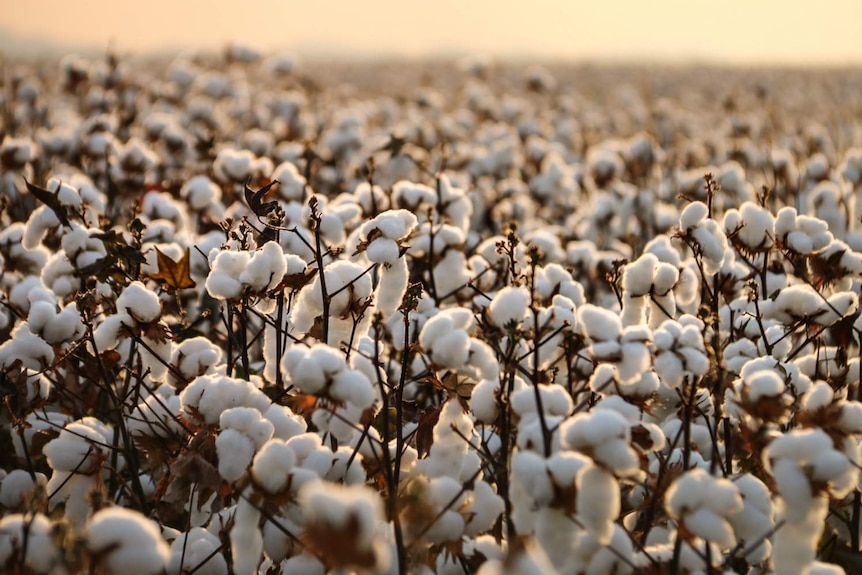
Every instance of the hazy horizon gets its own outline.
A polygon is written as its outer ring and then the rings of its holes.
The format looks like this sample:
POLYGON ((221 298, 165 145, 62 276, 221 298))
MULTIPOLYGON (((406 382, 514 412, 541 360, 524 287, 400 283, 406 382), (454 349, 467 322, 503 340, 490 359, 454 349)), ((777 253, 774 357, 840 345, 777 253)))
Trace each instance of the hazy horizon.
POLYGON ((484 0, 462 1, 440 0, 432 6, 385 0, 368 0, 362 3, 328 0, 301 3, 290 0, 250 0, 244 3, 152 0, 144 4, 90 0, 71 3, 58 0, 33 0, 7 5, 0 17, 0 31, 6 31, 5 52, 22 54, 43 49, 103 50, 109 47, 121 53, 148 53, 195 49, 212 50, 235 41, 267 52, 294 51, 303 56, 354 57, 419 57, 481 53, 492 57, 591 60, 679 62, 702 61, 736 64, 862 65, 862 42, 858 41, 856 28, 862 19, 862 3, 851 0, 824 0, 816 4, 797 0, 774 3, 729 0, 720 4, 675 0, 650 3, 627 0, 588 3, 535 0, 530 4, 484 0))

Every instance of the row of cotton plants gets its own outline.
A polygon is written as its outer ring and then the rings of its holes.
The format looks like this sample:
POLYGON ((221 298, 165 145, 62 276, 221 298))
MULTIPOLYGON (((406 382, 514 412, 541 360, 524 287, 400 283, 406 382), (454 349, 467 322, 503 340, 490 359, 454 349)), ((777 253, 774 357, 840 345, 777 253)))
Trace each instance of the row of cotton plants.
POLYGON ((65 58, 56 66, 4 63, 0 168, 0 571, 18 574, 266 575, 327 573, 588 575, 750 573, 788 575, 854 573, 861 568, 862 309, 862 133, 859 73, 833 71, 827 79, 791 72, 496 67, 481 59, 429 70, 414 85, 411 66, 305 69, 236 45, 221 56, 182 58, 169 63, 65 58))

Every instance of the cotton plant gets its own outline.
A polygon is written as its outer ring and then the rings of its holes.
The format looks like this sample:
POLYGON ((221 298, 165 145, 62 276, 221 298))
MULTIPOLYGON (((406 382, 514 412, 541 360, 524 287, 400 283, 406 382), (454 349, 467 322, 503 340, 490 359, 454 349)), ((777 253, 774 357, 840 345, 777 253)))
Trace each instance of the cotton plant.
POLYGON ((635 382, 651 367, 652 357, 649 346, 652 336, 651 330, 645 325, 641 324, 623 327, 621 317, 606 309, 590 304, 586 304, 577 310, 578 322, 585 337, 589 340, 590 344, 585 351, 596 363, 607 363, 613 366, 617 380, 624 385, 635 382))
POLYGON ((124 343, 123 353, 129 355, 129 338, 139 338, 141 345, 138 350, 143 364, 155 381, 162 381, 167 373, 171 350, 170 331, 160 320, 162 316, 162 305, 156 293, 147 288, 143 283, 136 281, 126 286, 116 300, 116 313, 106 316, 93 332, 93 342, 99 352, 116 348, 124 343))
POLYGON ((43 449, 48 465, 53 471, 46 487, 49 497, 48 501, 50 509, 65 502, 64 516, 74 526, 82 526, 92 512, 89 500, 90 493, 101 483, 102 464, 110 458, 113 434, 112 430, 102 422, 92 417, 88 417, 63 426, 58 436, 47 443, 43 449))
POLYGON ((304 286, 297 296, 289 317, 290 331, 297 338, 310 333, 316 322, 320 322, 321 333, 315 338, 330 345, 347 344, 365 334, 371 322, 373 299, 373 288, 371 279, 362 266, 345 260, 339 260, 329 264, 317 274, 312 282, 304 286))
POLYGON ((363 224, 359 230, 359 241, 356 252, 364 252, 366 258, 371 262, 380 265, 380 275, 375 291, 374 299, 377 303, 376 308, 384 321, 393 315, 398 308, 407 288, 409 271, 407 260, 401 253, 406 250, 405 243, 417 225, 417 219, 414 214, 405 210, 388 210, 363 224))
POLYGON ((812 567, 817 557, 818 540, 823 529, 828 511, 830 497, 842 498, 856 487, 857 474, 845 454, 835 449, 832 439, 821 429, 792 430, 772 441, 763 453, 763 465, 775 480, 779 497, 777 504, 777 521, 783 521, 783 526, 774 534, 771 561, 775 571, 783 573, 804 573, 812 567))
POLYGON ((483 341, 469 335, 475 324, 475 319, 471 311, 465 308, 451 307, 438 313, 424 324, 419 334, 418 342, 428 359, 431 368, 444 374, 448 372, 456 377, 460 377, 470 383, 475 383, 482 379, 493 380, 499 379, 499 368, 492 349, 483 341))
POLYGON ((223 300, 231 300, 251 294, 265 294, 275 288, 282 280, 287 270, 287 263, 283 251, 277 243, 267 242, 258 250, 251 252, 242 250, 238 251, 224 250, 212 255, 211 270, 206 281, 206 289, 212 297, 223 300))
POLYGON ((170 556, 170 549, 162 537, 159 529, 154 523, 138 512, 118 507, 108 507, 95 513, 86 526, 86 547, 93 559, 94 564, 102 566, 107 572, 116 575, 128 573, 138 573, 142 575, 155 575, 163 571, 170 556))
POLYGON ((657 256, 646 252, 636 261, 626 265, 623 269, 622 283, 623 287, 623 301, 622 318, 625 326, 648 323, 653 330, 667 319, 674 319, 676 312, 676 301, 673 289, 679 281, 679 270, 671 264, 659 261, 657 256), (647 308, 649 311, 647 323, 647 308))
POLYGON ((64 575, 69 572, 64 556, 64 550, 59 546, 54 536, 55 524, 48 517, 41 513, 28 514, 12 513, 0 518, 0 565, 11 571, 22 567, 33 573, 41 575, 64 575))
POLYGON ((719 223, 709 216, 709 207, 702 202, 696 201, 687 205, 680 215, 679 224, 680 232, 683 238, 687 238, 696 247, 697 255, 701 256, 705 274, 709 276, 718 272, 727 250, 727 238, 719 223))
POLYGON ((350 368, 342 354, 333 348, 324 344, 317 344, 308 349, 298 346, 292 347, 286 352, 282 362, 282 368, 287 374, 287 381, 302 393, 314 395, 323 401, 318 405, 312 418, 319 429, 330 432, 341 440, 349 439, 356 431, 356 426, 366 410, 375 411, 380 401, 377 389, 361 371, 350 368))

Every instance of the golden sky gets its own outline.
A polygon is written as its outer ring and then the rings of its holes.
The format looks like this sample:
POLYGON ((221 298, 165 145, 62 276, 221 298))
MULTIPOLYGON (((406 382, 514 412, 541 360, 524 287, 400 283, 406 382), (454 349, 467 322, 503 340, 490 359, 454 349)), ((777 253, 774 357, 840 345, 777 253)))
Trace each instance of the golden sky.
POLYGON ((83 47, 105 48, 110 44, 121 52, 183 48, 216 48, 233 39, 267 51, 285 49, 354 55, 385 54, 409 56, 478 52, 494 56, 511 56, 592 59, 624 59, 713 60, 736 63, 862 63, 862 0, 594 0, 587 2, 574 0, 140 0, 0 0, 0 29, 83 47))

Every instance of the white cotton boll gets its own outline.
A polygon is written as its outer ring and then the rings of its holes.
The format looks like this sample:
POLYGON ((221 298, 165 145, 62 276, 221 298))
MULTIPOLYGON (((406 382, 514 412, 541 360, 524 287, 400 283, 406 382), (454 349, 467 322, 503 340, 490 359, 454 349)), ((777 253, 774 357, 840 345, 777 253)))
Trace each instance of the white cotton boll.
POLYGON ((622 415, 616 411, 605 409, 595 409, 588 413, 581 412, 566 420, 560 430, 562 435, 564 444, 568 447, 578 450, 583 448, 598 446, 609 441, 628 438, 629 428, 628 423, 622 415))
POLYGON ((95 513, 86 528, 87 547, 112 574, 119 575, 147 575, 160 573, 165 567, 170 555, 170 551, 157 526, 137 511, 116 507, 109 507, 95 513))
POLYGON ((364 374, 358 371, 352 370, 344 370, 334 376, 330 390, 330 394, 334 399, 351 402, 360 409, 366 409, 372 406, 376 397, 371 384, 364 374))
POLYGON ((638 297, 646 295, 650 292, 652 285, 656 267, 658 264, 658 258, 654 255, 650 253, 646 253, 633 262, 626 265, 623 269, 623 289, 630 297, 638 297))
POLYGON ((619 483, 610 473, 598 467, 591 465, 583 468, 577 475, 577 501, 578 517, 583 524, 599 542, 605 544, 610 543, 613 532, 613 522, 620 513, 621 501, 619 483))
POLYGON ((704 271, 707 275, 712 275, 719 272, 725 257, 725 249, 727 245, 727 239, 716 220, 708 219, 702 225, 694 229, 691 235, 700 247, 703 255, 704 271))
POLYGON ((752 202, 744 202, 740 208, 740 212, 743 222, 742 228, 740 228, 737 236, 749 249, 768 249, 772 244, 772 237, 774 233, 774 219, 771 213, 765 208, 759 206, 752 202))
POLYGON ((240 432, 233 429, 227 429, 219 433, 216 439, 216 449, 218 457, 218 468, 220 476, 228 482, 233 482, 239 479, 252 461, 254 454, 254 445, 251 439, 240 432))
POLYGON ((518 324, 523 320, 530 302, 530 294, 527 288, 508 286, 499 291, 494 297, 487 309, 488 316, 492 324, 502 328, 506 327, 511 323, 518 324))
POLYGON ((680 275, 679 269, 675 266, 662 262, 656 265, 653 281, 653 289, 655 294, 660 295, 669 293, 679 281, 680 275))
POLYGON ((292 412, 290 408, 273 403, 263 415, 273 426, 273 437, 285 440, 303 433, 307 430, 307 424, 304 418, 299 415, 292 412))
POLYGON ((553 496, 553 488, 551 480, 547 473, 544 458, 534 452, 521 450, 516 452, 512 457, 511 474, 514 480, 518 482, 537 505, 542 506, 550 502, 553 496))
POLYGON ((262 535, 259 527, 260 513, 259 509, 248 500, 251 490, 246 490, 243 497, 238 501, 234 515, 234 524, 230 531, 231 550, 233 558, 233 572, 237 575, 255 575, 258 571, 258 567, 262 559, 263 543, 262 535))
POLYGON ((219 538, 200 527, 194 527, 188 532, 182 534, 173 541, 170 548, 171 555, 166 568, 168 575, 178 575, 189 573, 194 570, 195 574, 202 575, 227 575, 228 567, 222 554, 215 551, 222 545, 219 538))
POLYGON ((134 327, 134 320, 129 314, 123 313, 119 313, 108 317, 99 324, 94 331, 94 341, 97 348, 101 351, 114 348, 118 345, 125 329, 130 329, 134 327))
POLYGON ((639 342, 634 342, 630 343, 624 343, 621 347, 621 361, 617 364, 617 368, 620 381, 624 384, 638 378, 644 373, 649 370, 652 357, 647 346, 639 342))
POLYGON ((221 375, 203 375, 198 377, 193 381, 181 392, 180 397, 184 413, 197 419, 202 418, 206 424, 213 425, 218 422, 222 412, 233 407, 252 407, 263 413, 268 409, 271 404, 270 400, 251 382, 221 375))
POLYGON ((238 279, 244 286, 248 286, 253 292, 266 292, 273 289, 280 283, 286 272, 286 264, 283 251, 277 242, 267 242, 262 249, 254 251, 245 269, 240 274, 238 279))
POLYGON ((273 494, 281 492, 288 485, 289 475, 296 463, 296 455, 287 443, 279 439, 274 439, 267 442, 254 457, 251 472, 254 482, 268 493, 273 494))
POLYGON ((463 512, 468 519, 464 529, 466 535, 472 537, 491 528, 496 520, 505 511, 505 505, 503 500, 486 481, 477 481, 470 496, 469 501, 463 512))
POLYGON ((757 402, 762 398, 776 397, 782 394, 785 389, 785 384, 781 377, 773 370, 761 370, 749 375, 745 376, 743 380, 746 387, 747 399, 752 402, 757 402))
POLYGON ((61 431, 58 437, 50 441, 44 446, 43 451, 49 465, 54 471, 75 471, 82 474, 89 474, 96 471, 99 457, 102 453, 102 445, 109 445, 110 442, 106 435, 81 421, 77 421, 69 424, 61 431))
POLYGON ((65 575, 64 560, 62 549, 58 547, 54 541, 55 524, 41 513, 9 514, 0 519, 0 565, 11 566, 16 565, 15 571, 56 575, 65 575), (11 561, 16 554, 16 561, 11 561))
POLYGON ((591 304, 586 304, 578 309, 578 318, 579 324, 585 332, 586 335, 595 341, 607 341, 619 338, 622 331, 622 324, 619 316, 610 311, 591 304))
POLYGON ((47 477, 43 474, 38 472, 34 474, 36 479, 28 472, 22 469, 15 469, 3 478, 0 484, 0 504, 9 509, 16 509, 23 505, 29 499, 34 496, 35 487, 39 486, 45 488, 47 481, 47 477))
POLYGON ((470 343, 470 339, 467 333, 462 330, 455 330, 436 338, 429 352, 430 357, 434 364, 442 368, 457 368, 465 364, 469 360, 470 343))
POLYGON ((400 256, 400 248, 396 241, 385 237, 380 237, 371 242, 366 249, 366 255, 369 261, 376 263, 386 263, 390 264, 395 262, 400 256))
POLYGON ((380 278, 374 298, 377 307, 377 311, 381 313, 385 321, 397 311, 401 304, 408 285, 409 277, 409 269, 406 258, 399 258, 381 271, 380 278))
POLYGON ((500 391, 500 383, 496 380, 483 379, 474 387, 471 393, 470 404, 471 411, 478 422, 491 424, 496 421, 498 414, 498 409, 497 398, 500 391))
POLYGON ((258 409, 247 407, 236 407, 225 410, 220 416, 219 425, 222 430, 233 429, 242 433, 252 440, 255 448, 258 448, 271 438, 273 434, 273 425, 268 420, 263 418, 261 413, 258 409))
POLYGON ((825 382, 821 381, 816 383, 813 387, 806 392, 802 398, 801 403, 804 410, 813 412, 826 407, 830 405, 833 401, 834 393, 830 385, 825 382))
MULTIPOLYGON (((563 386, 555 384, 537 386, 541 401, 543 412, 550 415, 568 415, 573 406, 571 397, 563 386)), ((539 413, 536 398, 537 390, 531 386, 516 391, 511 395, 510 404, 513 410, 519 417, 524 418, 529 414, 539 413)))
POLYGON ((687 530, 708 541, 717 543, 723 549, 728 549, 732 547, 737 543, 733 532, 729 524, 717 513, 702 507, 684 516, 684 523, 687 530))
POLYGON ((136 281, 129 284, 118 298, 116 303, 117 309, 130 315, 136 320, 141 323, 148 323, 156 321, 161 315, 162 311, 160 302, 157 294, 147 288, 140 281, 136 281))
POLYGON ((680 230, 685 232, 699 225, 708 215, 708 206, 702 202, 696 201, 690 203, 685 207, 680 215, 679 224, 680 230))

